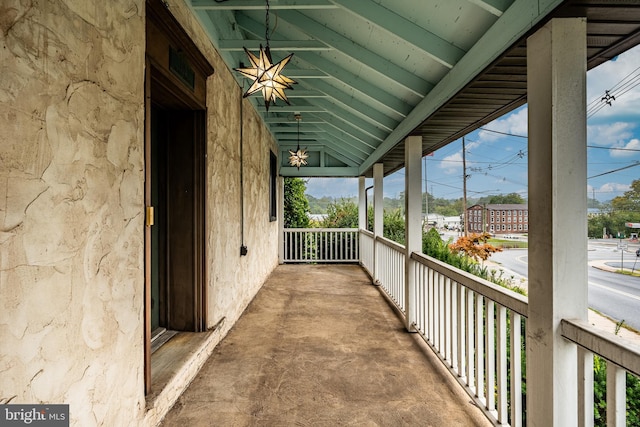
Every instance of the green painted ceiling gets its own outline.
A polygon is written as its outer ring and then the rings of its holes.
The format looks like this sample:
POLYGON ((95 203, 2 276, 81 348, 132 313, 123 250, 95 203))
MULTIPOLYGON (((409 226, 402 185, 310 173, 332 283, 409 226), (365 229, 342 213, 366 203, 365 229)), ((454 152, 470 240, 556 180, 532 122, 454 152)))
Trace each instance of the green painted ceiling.
MULTIPOLYGON (((640 24, 640 2, 624 0, 593 0, 573 1, 551 0, 270 0, 270 46, 275 62, 294 53, 283 73, 297 81, 294 89, 286 91, 290 105, 279 100, 266 111, 262 97, 252 95, 251 100, 278 142, 281 152, 281 174, 285 176, 369 176, 374 162, 385 162, 385 174, 403 167, 403 139, 410 134, 423 135, 423 153, 432 151, 526 102, 526 50, 524 37, 552 16, 587 16, 589 24, 589 65, 593 66, 638 43, 640 24), (298 170, 287 165, 288 150, 296 147, 298 136, 294 113, 301 113, 299 144, 310 152, 309 165, 298 170)), ((266 0, 186 0, 230 69, 249 64, 243 46, 256 53, 265 40, 266 0)), ((240 85, 248 86, 248 81, 235 72, 240 85)))

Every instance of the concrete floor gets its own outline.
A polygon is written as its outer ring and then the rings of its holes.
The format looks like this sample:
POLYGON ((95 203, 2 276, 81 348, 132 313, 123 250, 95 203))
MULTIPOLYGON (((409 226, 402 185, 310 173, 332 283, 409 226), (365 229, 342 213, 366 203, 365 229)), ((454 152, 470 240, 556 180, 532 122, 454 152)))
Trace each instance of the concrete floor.
POLYGON ((282 265, 277 268, 234 327, 216 349, 196 378, 163 421, 163 426, 398 426, 473 426, 490 424, 419 337, 404 331, 403 324, 361 268, 353 265, 282 265))

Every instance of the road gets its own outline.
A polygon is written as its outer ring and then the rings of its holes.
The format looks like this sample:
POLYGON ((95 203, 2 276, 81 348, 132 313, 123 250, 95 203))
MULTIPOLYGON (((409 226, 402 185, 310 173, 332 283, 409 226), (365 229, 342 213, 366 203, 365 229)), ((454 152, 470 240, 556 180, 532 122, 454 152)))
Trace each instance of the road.
MULTIPOLYGON (((626 324, 640 331, 640 278, 603 271, 594 267, 590 266, 588 272, 589 292, 588 296, 589 306, 594 309, 616 320, 623 320, 626 324)), ((526 278, 528 273, 527 256, 527 250, 513 249, 497 253, 492 256, 491 261, 498 263, 507 270, 526 278)), ((589 242, 588 261, 604 261, 611 267, 619 268, 621 264, 621 253, 613 243, 589 242)), ((629 249, 624 254, 624 263, 626 268, 633 268, 640 269, 640 260, 635 255, 636 246, 629 245, 629 249)))

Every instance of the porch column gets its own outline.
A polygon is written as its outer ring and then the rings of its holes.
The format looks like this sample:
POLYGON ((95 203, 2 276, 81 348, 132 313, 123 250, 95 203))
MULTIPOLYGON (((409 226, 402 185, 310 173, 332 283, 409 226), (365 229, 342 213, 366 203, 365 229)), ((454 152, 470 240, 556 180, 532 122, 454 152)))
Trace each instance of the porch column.
POLYGON ((367 229, 367 221, 366 190, 366 180, 364 176, 360 176, 358 181, 359 187, 358 210, 359 215, 358 218, 358 224, 360 229, 367 229))
POLYGON ((379 236, 383 236, 383 211, 384 207, 383 190, 383 163, 377 163, 373 165, 374 190, 374 270, 374 283, 379 283, 379 266, 377 249, 378 245, 375 238, 379 236))
POLYGON ((421 160, 422 148, 422 136, 410 136, 405 141, 405 257, 405 302, 406 322, 405 326, 408 331, 415 331, 414 325, 416 321, 416 287, 414 270, 415 262, 410 258, 412 253, 422 251, 421 214, 422 200, 422 164, 421 160))
POLYGON ((560 319, 587 319, 587 302, 586 143, 586 20, 582 18, 560 18, 552 20, 527 40, 527 53, 529 156, 529 312, 527 328, 527 416, 529 426, 576 426, 578 418, 577 347, 560 336, 560 319))
POLYGON ((284 177, 280 176, 278 178, 278 207, 279 205, 278 214, 279 229, 278 238, 278 256, 279 264, 284 264, 284 177))

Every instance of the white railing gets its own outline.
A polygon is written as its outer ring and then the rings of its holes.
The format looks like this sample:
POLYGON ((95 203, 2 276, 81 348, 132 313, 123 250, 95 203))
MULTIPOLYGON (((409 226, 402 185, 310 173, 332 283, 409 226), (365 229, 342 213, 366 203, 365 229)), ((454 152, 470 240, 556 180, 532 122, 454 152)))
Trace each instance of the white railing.
POLYGON ((416 313, 415 328, 441 359, 489 418, 501 425, 521 426, 523 410, 522 395, 524 338, 522 334, 528 307, 526 297, 422 254, 413 253, 416 294, 416 313))
POLYGON ((359 247, 359 229, 323 228, 310 229, 294 228, 284 229, 283 254, 283 261, 289 263, 307 263, 311 262, 315 263, 328 262, 326 263, 354 262, 356 263, 360 261, 359 247))
MULTIPOLYGON (((417 298, 412 302, 415 306, 416 319, 413 326, 490 419, 497 424, 523 426, 523 408, 522 399, 524 338, 522 332, 527 314, 527 299, 523 296, 419 253, 412 253, 417 298)), ((405 247, 386 238, 376 237, 376 247, 377 279, 381 288, 406 317, 405 296, 405 247)))
POLYGON ((374 235, 371 231, 360 229, 360 260, 361 264, 367 271, 372 278, 374 274, 374 235))
MULTIPOLYGON (((562 336, 578 346, 578 362, 579 373, 578 386, 579 394, 578 398, 579 406, 578 420, 580 426, 594 426, 594 354, 606 360, 606 416, 607 426, 621 426, 632 425, 627 423, 627 398, 626 394, 627 378, 627 372, 635 377, 636 382, 640 376, 640 347, 611 333, 600 330, 583 321, 563 319, 561 323, 562 336)), ((636 418, 640 415, 635 413, 636 418)))
MULTIPOLYGON (((403 315, 407 315, 406 303, 412 305, 411 312, 416 316, 411 326, 415 329, 494 424, 517 426, 526 425, 526 411, 522 391, 523 384, 526 322, 528 311, 528 301, 526 297, 420 253, 413 252, 409 262, 412 267, 411 276, 415 285, 415 300, 405 302, 405 279, 406 251, 405 246, 363 230, 347 229, 286 229, 284 239, 286 262, 360 262, 403 315)), ((575 415, 579 426, 594 426, 594 354, 606 360, 606 417, 608 426, 626 426, 627 397, 625 388, 627 375, 640 376, 640 347, 628 342, 617 336, 596 329, 586 323, 572 320, 562 320, 562 336, 578 346, 578 391, 579 413, 575 415)))
POLYGON ((402 313, 406 315, 405 298, 405 247, 389 239, 378 236, 375 241, 376 257, 377 272, 378 276, 377 279, 378 283, 402 313))

